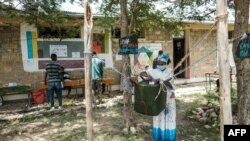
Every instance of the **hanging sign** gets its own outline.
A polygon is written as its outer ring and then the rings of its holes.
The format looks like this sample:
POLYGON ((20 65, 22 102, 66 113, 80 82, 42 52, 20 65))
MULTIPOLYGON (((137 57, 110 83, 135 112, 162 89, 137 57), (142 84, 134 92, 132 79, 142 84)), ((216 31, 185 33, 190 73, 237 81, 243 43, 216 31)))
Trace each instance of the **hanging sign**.
POLYGON ((138 41, 136 36, 135 35, 131 35, 131 36, 124 37, 119 40, 119 42, 120 50, 118 54, 120 55, 129 54, 138 54, 138 41))
POLYGON ((250 58, 250 41, 249 37, 245 39, 240 41, 240 42, 237 49, 237 54, 239 58, 250 58))

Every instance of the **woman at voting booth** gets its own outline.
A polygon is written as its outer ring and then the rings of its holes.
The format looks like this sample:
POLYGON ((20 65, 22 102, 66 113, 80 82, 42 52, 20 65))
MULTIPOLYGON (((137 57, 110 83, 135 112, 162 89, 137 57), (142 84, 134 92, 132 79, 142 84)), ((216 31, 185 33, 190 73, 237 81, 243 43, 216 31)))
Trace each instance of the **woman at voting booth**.
POLYGON ((153 124, 152 137, 154 141, 176 141, 176 107, 174 90, 173 83, 173 72, 166 67, 170 63, 170 59, 168 54, 164 53, 158 57, 157 65, 157 69, 150 69, 145 71, 141 73, 141 76, 144 76, 144 82, 140 82, 139 82, 135 88, 135 111, 147 115, 153 116, 153 124), (153 98, 149 98, 141 102, 139 100, 140 96, 148 97, 153 96, 153 98), (144 83, 147 81, 149 83, 144 83), (148 101, 151 100, 151 103, 148 101))

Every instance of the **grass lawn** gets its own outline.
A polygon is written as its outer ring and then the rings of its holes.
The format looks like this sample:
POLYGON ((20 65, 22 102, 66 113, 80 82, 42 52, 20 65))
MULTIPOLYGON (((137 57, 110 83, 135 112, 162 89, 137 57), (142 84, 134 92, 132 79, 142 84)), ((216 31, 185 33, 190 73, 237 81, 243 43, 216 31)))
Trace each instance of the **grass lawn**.
MULTIPOLYGON (((53 111, 49 111, 47 106, 34 106, 33 109, 25 110, 20 102, 19 111, 17 107, 11 109, 11 103, 5 105, 10 107, 8 110, 4 110, 4 107, 0 108, 0 141, 30 141, 34 140, 41 141, 86 141, 86 121, 84 104, 82 96, 78 98, 64 98, 64 106, 62 111, 57 110, 53 111)), ((150 141, 151 137, 152 117, 142 115, 134 112, 133 114, 135 129, 135 134, 130 133, 126 134, 122 131, 123 127, 123 109, 121 92, 113 92, 112 96, 104 98, 105 103, 101 106, 95 108, 93 113, 94 121, 93 125, 94 129, 94 141, 150 141)), ((192 93, 186 94, 188 95, 183 94, 176 96, 177 104, 177 141, 219 141, 220 139, 219 128, 214 128, 206 129, 203 124, 195 120, 191 120, 187 117, 189 110, 196 107, 204 102, 204 93, 202 94, 198 92, 192 93)))

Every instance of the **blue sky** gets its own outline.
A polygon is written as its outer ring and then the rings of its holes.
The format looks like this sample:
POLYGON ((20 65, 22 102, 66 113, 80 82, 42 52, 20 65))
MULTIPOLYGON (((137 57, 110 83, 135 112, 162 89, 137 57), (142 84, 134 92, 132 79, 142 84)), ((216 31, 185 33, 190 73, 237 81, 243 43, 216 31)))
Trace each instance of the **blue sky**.
MULTIPOLYGON (((70 3, 69 0, 66 1, 68 2, 62 3, 62 5, 61 9, 65 11, 73 12, 82 13, 84 12, 83 5, 82 3, 77 0, 75 0, 75 2, 74 3, 70 3)), ((18 3, 20 2, 17 0, 13 2, 15 3, 14 4, 17 9, 22 9, 22 5, 18 3)), ((95 7, 91 9, 93 9, 94 14, 96 12, 98 12, 96 6, 97 6, 101 5, 96 3, 95 4, 91 4, 92 7, 95 7)), ((8 4, 8 2, 5 2, 5 4, 8 4)), ((3 0, 0 0, 1 1, 3 0)))
POLYGON ((61 9, 65 11, 75 12, 82 13, 84 12, 83 5, 81 3, 77 2, 75 2, 72 4, 69 2, 65 2, 67 3, 63 3, 61 9))
MULTIPOLYGON (((74 2, 72 5, 70 2, 62 3, 62 5, 61 9, 65 11, 75 12, 80 13, 84 13, 84 9, 83 4, 82 4, 78 1, 74 2)), ((101 6, 100 5, 100 3, 93 3, 92 5, 91 3, 91 8, 92 6, 93 13, 98 13, 98 11, 99 11, 97 7, 101 6)))

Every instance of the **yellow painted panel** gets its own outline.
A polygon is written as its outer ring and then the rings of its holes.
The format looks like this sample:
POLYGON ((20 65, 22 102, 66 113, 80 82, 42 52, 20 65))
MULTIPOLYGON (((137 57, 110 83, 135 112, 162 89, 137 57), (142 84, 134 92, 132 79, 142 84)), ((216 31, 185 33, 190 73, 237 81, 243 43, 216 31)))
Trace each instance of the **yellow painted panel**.
POLYGON ((38 58, 38 51, 37 38, 37 32, 32 32, 32 40, 33 54, 33 58, 38 58))

